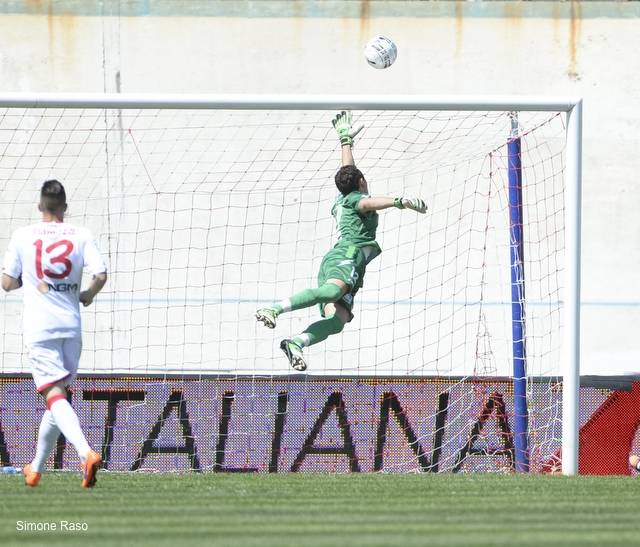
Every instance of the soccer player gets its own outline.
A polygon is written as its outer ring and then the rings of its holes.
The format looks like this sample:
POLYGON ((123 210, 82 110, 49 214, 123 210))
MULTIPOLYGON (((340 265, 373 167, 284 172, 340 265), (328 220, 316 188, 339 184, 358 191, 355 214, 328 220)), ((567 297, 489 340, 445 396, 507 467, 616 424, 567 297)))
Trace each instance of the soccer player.
POLYGON ((12 235, 5 257, 1 284, 4 291, 11 291, 24 286, 24 316, 23 336, 33 377, 37 390, 45 399, 46 407, 39 429, 35 459, 23 469, 26 485, 34 487, 38 484, 47 459, 61 432, 78 451, 83 473, 82 486, 88 488, 94 486, 102 457, 91 449, 83 433, 77 415, 67 399, 67 387, 75 378, 81 351, 81 324, 79 304, 90 305, 107 280, 106 266, 88 230, 65 222, 64 217, 67 208, 65 188, 58 180, 46 180, 41 188, 38 208, 42 214, 42 222, 16 230, 12 235), (80 291, 83 267, 94 276, 86 290, 80 291))
POLYGON ((353 319, 352 307, 355 295, 362 286, 367 265, 382 252, 375 239, 378 222, 378 211, 389 208, 408 209, 424 214, 427 209, 425 202, 418 198, 369 197, 367 182, 361 171, 356 168, 352 152, 353 139, 361 128, 352 131, 352 113, 341 111, 332 121, 341 143, 342 166, 335 175, 335 183, 340 193, 332 209, 332 214, 336 221, 339 237, 337 243, 323 258, 318 276, 318 287, 306 289, 269 307, 256 310, 256 319, 269 328, 275 328, 277 317, 282 313, 319 305, 322 319, 310 325, 301 333, 290 339, 281 340, 280 347, 296 371, 306 371, 307 365, 303 356, 303 348, 322 342, 330 336, 341 332, 346 324, 353 319))

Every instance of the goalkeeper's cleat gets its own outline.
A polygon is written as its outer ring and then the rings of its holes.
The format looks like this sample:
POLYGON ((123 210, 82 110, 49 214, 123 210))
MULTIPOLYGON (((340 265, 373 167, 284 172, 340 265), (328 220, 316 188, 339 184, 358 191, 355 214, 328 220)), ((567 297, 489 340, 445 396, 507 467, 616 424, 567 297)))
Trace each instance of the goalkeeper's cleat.
POLYGON ((23 469, 22 472, 24 476, 25 484, 26 486, 33 487, 37 486, 39 482, 41 477, 41 473, 33 471, 31 464, 27 464, 23 469))
POLYGON ((276 325, 276 319, 278 314, 275 309, 271 308, 262 308, 257 310, 255 316, 258 321, 263 323, 267 328, 274 329, 276 325))
POLYGON ((307 369, 307 365, 303 358, 302 349, 296 343, 289 339, 285 339, 280 342, 280 347, 287 357, 292 367, 297 371, 301 372, 307 369))
POLYGON ((102 464, 102 459, 101 455, 92 450, 90 450, 85 460, 81 465, 83 474, 82 487, 87 488, 93 487, 97 483, 96 475, 102 464))

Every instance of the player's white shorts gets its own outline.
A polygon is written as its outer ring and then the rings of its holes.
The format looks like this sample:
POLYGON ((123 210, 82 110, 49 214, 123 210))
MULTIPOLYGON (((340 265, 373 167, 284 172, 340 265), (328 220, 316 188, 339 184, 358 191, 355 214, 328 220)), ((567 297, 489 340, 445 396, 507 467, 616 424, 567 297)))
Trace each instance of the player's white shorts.
POLYGON ((82 348, 81 338, 76 337, 72 338, 60 338, 35 342, 28 345, 28 358, 35 383, 38 392, 41 392, 52 385, 61 381, 66 386, 73 382, 77 373, 78 366, 82 348))

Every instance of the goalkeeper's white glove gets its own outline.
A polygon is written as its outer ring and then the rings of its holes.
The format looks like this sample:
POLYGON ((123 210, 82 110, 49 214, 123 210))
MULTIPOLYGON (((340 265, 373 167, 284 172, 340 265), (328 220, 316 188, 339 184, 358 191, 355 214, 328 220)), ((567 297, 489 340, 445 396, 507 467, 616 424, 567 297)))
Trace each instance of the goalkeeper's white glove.
POLYGON ((332 123, 338 134, 341 144, 342 145, 353 145, 353 138, 365 127, 362 125, 355 130, 352 130, 352 115, 350 111, 343 111, 337 114, 332 123))
POLYGON ((425 214, 427 210, 427 206, 425 202, 420 198, 403 198, 395 198, 394 202, 394 206, 400 209, 408 208, 413 210, 421 214, 425 214))

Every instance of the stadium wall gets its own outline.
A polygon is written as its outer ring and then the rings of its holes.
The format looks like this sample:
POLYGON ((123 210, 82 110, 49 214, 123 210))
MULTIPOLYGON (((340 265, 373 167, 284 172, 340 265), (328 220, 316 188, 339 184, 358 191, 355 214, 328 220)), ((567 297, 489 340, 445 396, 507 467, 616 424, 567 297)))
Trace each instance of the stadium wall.
POLYGON ((581 95, 585 99, 583 194, 583 275, 582 374, 622 374, 639 372, 640 348, 632 342, 640 316, 640 300, 635 279, 640 268, 639 225, 636 212, 640 207, 636 158, 640 145, 640 86, 638 58, 628 53, 640 49, 640 2, 344 2, 278 1, 245 3, 212 1, 138 2, 55 1, 31 2, 14 0, 0 5, 0 64, 3 91, 256 93, 313 93, 510 94, 581 95), (381 32, 398 41, 399 59, 391 69, 378 71, 367 66, 361 53, 365 40, 381 32))

